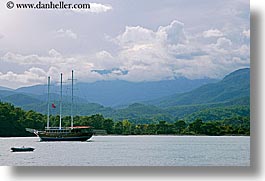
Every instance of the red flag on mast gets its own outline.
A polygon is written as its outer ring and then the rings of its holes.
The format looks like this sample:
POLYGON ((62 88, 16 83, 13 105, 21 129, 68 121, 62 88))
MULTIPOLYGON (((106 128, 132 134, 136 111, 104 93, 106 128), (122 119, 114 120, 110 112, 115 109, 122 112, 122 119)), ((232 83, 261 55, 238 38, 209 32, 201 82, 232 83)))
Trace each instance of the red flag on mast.
POLYGON ((56 106, 53 102, 52 107, 52 108, 56 108, 56 106))

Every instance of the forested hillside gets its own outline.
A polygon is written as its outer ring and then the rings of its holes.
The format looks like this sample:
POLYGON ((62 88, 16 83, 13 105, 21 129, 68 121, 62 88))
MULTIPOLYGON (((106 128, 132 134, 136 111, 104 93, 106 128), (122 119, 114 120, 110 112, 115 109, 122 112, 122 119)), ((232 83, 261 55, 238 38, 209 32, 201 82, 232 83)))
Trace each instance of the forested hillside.
MULTIPOLYGON (((214 136, 223 135, 250 135, 250 121, 248 116, 244 117, 233 117, 229 119, 225 119, 216 121, 208 121, 206 122, 201 119, 197 119, 192 122, 186 122, 182 120, 175 120, 172 124, 162 119, 163 117, 158 118, 158 122, 156 123, 145 124, 141 123, 133 123, 128 120, 122 120, 114 122, 113 119, 105 118, 101 115, 97 114, 96 115, 86 116, 74 116, 74 125, 85 126, 90 125, 96 130, 101 129, 106 130, 107 134, 126 135, 150 135, 163 134, 186 135, 216 135, 214 136)), ((34 135, 26 132, 24 128, 30 128, 39 130, 43 130, 46 124, 47 116, 31 111, 24 111, 20 108, 16 108, 12 105, 7 103, 0 103, 0 137, 25 136, 32 136, 34 135)), ((59 123, 59 116, 51 116, 50 119, 51 126, 56 127, 59 123)), ((70 126, 70 117, 66 115, 62 120, 64 126, 70 126)))

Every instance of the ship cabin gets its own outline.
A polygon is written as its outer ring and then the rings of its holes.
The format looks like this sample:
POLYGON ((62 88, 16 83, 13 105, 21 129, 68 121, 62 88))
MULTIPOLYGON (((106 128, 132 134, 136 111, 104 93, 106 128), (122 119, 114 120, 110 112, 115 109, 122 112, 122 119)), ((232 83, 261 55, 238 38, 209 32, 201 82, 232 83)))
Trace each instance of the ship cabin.
POLYGON ((88 126, 76 126, 72 127, 49 127, 47 128, 46 126, 45 131, 47 133, 90 133, 92 131, 92 127, 88 126))

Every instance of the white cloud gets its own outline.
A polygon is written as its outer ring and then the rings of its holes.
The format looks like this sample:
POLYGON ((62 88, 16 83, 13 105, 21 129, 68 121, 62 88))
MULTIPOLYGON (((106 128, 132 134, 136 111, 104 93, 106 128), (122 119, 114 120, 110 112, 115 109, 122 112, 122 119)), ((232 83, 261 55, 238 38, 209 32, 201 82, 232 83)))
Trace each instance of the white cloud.
POLYGON ((187 39, 184 30, 184 24, 181 22, 175 20, 173 21, 172 21, 170 25, 166 26, 160 26, 157 31, 154 31, 140 26, 132 27, 126 27, 124 32, 115 38, 114 41, 115 42, 120 45, 124 47, 137 44, 138 45, 143 44, 147 45, 154 44, 174 44, 174 45, 187 43, 187 39))
POLYGON ((173 21, 170 25, 166 26, 160 26, 157 31, 155 31, 145 28, 139 26, 135 27, 127 27, 123 33, 116 37, 115 42, 121 47, 121 51, 118 53, 119 59, 127 61, 127 66, 130 66, 135 63, 145 65, 147 66, 154 63, 159 62, 167 62, 170 56, 170 52, 175 51, 176 47, 186 46, 188 42, 184 30, 184 24, 178 21, 173 21))
POLYGON ((180 22, 181 21, 173 20, 170 25, 163 27, 164 26, 160 26, 157 32, 158 35, 165 39, 167 43, 172 44, 183 44, 187 43, 187 39, 184 30, 184 23, 180 22))
POLYGON ((104 50, 96 53, 96 58, 99 59, 113 59, 113 56, 108 52, 104 50))
POLYGON ((60 61, 64 61, 56 57, 52 56, 41 56, 33 54, 29 55, 23 55, 11 52, 7 52, 2 58, 1 56, 1 60, 7 62, 15 63, 19 65, 43 65, 52 64, 57 62, 60 63, 60 61))
POLYGON ((75 33, 70 29, 65 29, 67 30, 61 29, 60 29, 56 31, 56 33, 58 37, 62 37, 64 38, 67 37, 65 38, 77 39, 78 37, 76 33, 75 33))
POLYGON ((126 27, 124 32, 117 36, 114 40, 120 47, 121 50, 118 53, 117 59, 124 60, 122 67, 129 71, 129 73, 119 78, 136 81, 170 79, 176 76, 184 76, 192 79, 197 78, 209 77, 214 78, 219 78, 242 66, 249 66, 249 50, 247 46, 239 46, 234 44, 232 40, 222 36, 225 34, 217 29, 212 29, 203 33, 207 37, 215 37, 217 38, 215 43, 201 39, 195 35, 187 35, 184 29, 184 23, 177 21, 172 21, 168 26, 160 26, 157 31, 154 31, 140 26, 132 27, 126 27), (241 61, 233 61, 234 58, 239 60, 241 61))
MULTIPOLYGON (((99 52, 92 56, 63 56, 61 53, 54 49, 51 49, 46 56, 34 55, 23 55, 15 53, 9 52, 2 57, 0 59, 4 64, 5 62, 18 64, 16 65, 21 66, 32 67, 27 70, 21 73, 17 73, 10 71, 6 73, 0 73, 0 82, 4 85, 12 88, 16 88, 22 86, 27 86, 41 83, 45 83, 48 75, 52 77, 52 81, 59 81, 59 77, 60 73, 64 73, 64 79, 66 82, 70 75, 71 70, 75 70, 75 73, 79 80, 79 81, 90 82, 104 79, 105 77, 94 72, 91 70, 100 69, 106 69, 111 68, 116 65, 120 66, 112 56, 109 52, 103 51, 99 52), (39 68, 43 66, 45 68, 39 68)), ((116 71, 112 71, 116 76, 121 75, 116 71)))
POLYGON ((250 46, 245 44, 241 45, 238 49, 233 50, 232 54, 238 57, 243 58, 248 60, 250 55, 250 46))
POLYGON ((232 41, 231 40, 224 37, 220 38, 218 38, 216 45, 217 48, 226 50, 231 48, 232 44, 232 41))
MULTIPOLYGON (((191 46, 191 45, 184 29, 184 23, 174 20, 168 26, 161 26, 155 31, 142 27, 138 26, 134 27, 126 27, 124 32, 116 37, 117 38, 113 40, 120 46, 121 50, 118 53, 117 59, 123 60, 122 68, 128 70, 128 74, 122 76, 121 79, 136 81, 152 80, 171 79, 178 75, 187 76, 187 74, 184 74, 184 67, 192 66, 193 63, 197 63, 193 60, 188 62, 189 59, 193 59, 193 57, 197 57, 204 56, 206 53, 196 47, 191 46), (183 72, 180 72, 182 68, 183 72)), ((201 66, 200 68, 206 68, 201 66)))
POLYGON ((76 56, 71 57, 63 56, 61 53, 54 49, 52 49, 48 51, 48 55, 41 56, 36 54, 24 55, 16 53, 11 52, 7 52, 4 56, 0 57, 0 60, 4 62, 8 62, 13 63, 20 65, 35 66, 54 66, 52 65, 59 66, 68 66, 80 64, 84 63, 86 61, 86 57, 76 56))
POLYGON ((109 52, 102 50, 104 51, 100 51, 95 54, 95 56, 93 56, 89 59, 91 60, 95 60, 93 62, 93 67, 95 67, 95 69, 111 69, 116 68, 122 66, 122 64, 120 60, 116 57, 113 57, 109 52))
POLYGON ((46 79, 46 75, 45 71, 39 68, 33 67, 20 74, 9 71, 6 73, 5 74, 0 72, 0 81, 4 83, 9 87, 14 88, 16 88, 22 85, 25 86, 30 86, 32 85, 44 83, 46 79))
POLYGON ((144 44, 153 43, 153 41, 156 41, 156 33, 151 30, 139 26, 133 27, 128 27, 128 25, 125 29, 125 32, 118 36, 114 40, 116 43, 123 47, 127 47, 131 45, 140 44, 144 44))
POLYGON ((214 37, 219 37, 223 36, 223 34, 220 30, 216 29, 211 29, 203 32, 203 37, 207 38, 214 37))
POLYGON ((246 30, 245 30, 242 32, 243 36, 247 37, 245 38, 250 38, 250 29, 246 30))
POLYGON ((90 4, 90 9, 73 9, 74 12, 81 13, 102 13, 107 12, 113 9, 111 5, 107 4, 91 3, 90 4))
POLYGON ((21 64, 32 64, 45 63, 43 62, 42 62, 38 55, 33 55, 35 54, 29 55, 25 55, 25 56, 20 54, 16 54, 11 52, 7 52, 1 59, 3 61, 14 63, 21 64))
POLYGON ((71 70, 74 69, 79 81, 92 82, 92 81, 101 80, 119 79, 133 81, 154 81, 164 79, 172 79, 179 76, 183 76, 193 79, 208 77, 213 78, 219 78, 236 69, 249 66, 249 56, 250 58, 249 44, 240 44, 227 37, 218 37, 216 33, 214 41, 205 41, 201 32, 196 35, 190 35, 185 31, 184 24, 178 21, 172 21, 169 25, 161 26, 156 30, 152 30, 144 27, 139 26, 131 27, 127 26, 124 31, 114 38, 110 39, 119 47, 113 52, 102 50, 90 55, 82 56, 76 55, 70 56, 66 56, 54 49, 47 52, 47 55, 42 55, 32 54, 26 55, 10 52, 1 57, 1 61, 14 63, 32 68, 22 73, 7 72, 6 74, 0 73, 0 80, 11 87, 46 82, 45 76, 50 75, 53 80, 58 79, 61 72, 65 74, 65 79, 69 78, 71 70), (15 84, 6 82, 9 80, 14 80, 15 84))
POLYGON ((47 53, 52 57, 61 57, 62 56, 61 53, 60 53, 54 49, 52 49, 47 53))
MULTIPOLYGON (((193 3, 178 0, 167 3, 160 1, 152 4, 152 8, 147 8, 149 2, 142 2, 138 4, 145 8, 134 8, 132 3, 117 3, 92 1, 90 10, 52 11, 43 15, 43 11, 35 12, 15 13, 4 8, 0 19, 2 23, 0 32, 0 62, 0 71, 2 75, 10 71, 18 75, 22 75, 32 67, 40 68, 53 77, 58 77, 61 71, 66 74, 70 73, 72 69, 76 70, 76 75, 79 81, 89 81, 115 78, 135 81, 144 80, 157 80, 174 78, 174 76, 185 76, 190 78, 213 77, 220 78, 226 74, 240 67, 249 65, 249 38, 250 34, 249 13, 249 1, 245 0, 227 1, 218 0, 213 2, 209 0, 202 6, 200 2, 194 1, 193 3), (90 70, 114 70, 109 74, 104 76, 90 70), (172 19, 172 17, 180 17, 182 22, 172 19), (111 39, 114 41, 104 41, 104 34, 107 39, 111 39), (19 28, 14 28, 14 24, 20 24, 19 28), (129 72, 126 74, 118 72, 120 70, 129 72)), ((25 84, 17 83, 17 87, 25 84)))

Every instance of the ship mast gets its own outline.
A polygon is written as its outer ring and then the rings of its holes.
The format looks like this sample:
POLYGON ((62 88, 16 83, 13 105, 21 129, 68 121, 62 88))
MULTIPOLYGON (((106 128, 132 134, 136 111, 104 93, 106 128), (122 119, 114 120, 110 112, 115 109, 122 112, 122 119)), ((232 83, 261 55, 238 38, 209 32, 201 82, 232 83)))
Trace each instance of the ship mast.
POLYGON ((59 129, 63 128, 61 127, 62 125, 62 74, 61 72, 61 76, 60 89, 60 116, 59 125, 59 129))
POLYGON ((48 102, 47 109, 48 107, 47 118, 47 129, 49 129, 49 124, 50 110, 50 76, 48 76, 48 102))
POLYGON ((74 75, 73 76, 74 71, 72 69, 72 73, 71 84, 72 84, 71 89, 72 89, 71 94, 71 127, 73 127, 73 94, 74 96, 73 91, 74 91, 73 87, 74 75))

